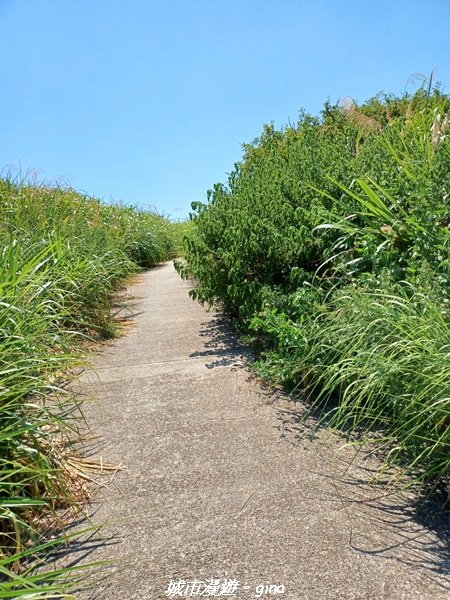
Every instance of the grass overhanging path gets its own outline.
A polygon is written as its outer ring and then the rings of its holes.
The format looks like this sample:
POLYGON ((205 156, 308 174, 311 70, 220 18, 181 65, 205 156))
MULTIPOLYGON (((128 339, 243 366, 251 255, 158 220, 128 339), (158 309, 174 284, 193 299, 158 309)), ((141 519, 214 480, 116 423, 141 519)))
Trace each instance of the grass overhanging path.
POLYGON ((133 316, 126 335, 110 344, 95 360, 95 371, 86 372, 76 383, 78 393, 97 400, 85 404, 86 416, 95 434, 100 436, 104 443, 94 456, 123 467, 109 487, 103 490, 92 508, 96 522, 107 522, 103 540, 88 560, 115 560, 105 579, 93 578, 79 598, 139 598, 152 600, 167 598, 176 587, 187 597, 193 589, 203 590, 208 586, 234 586, 237 598, 259 597, 275 586, 284 599, 350 599, 447 598, 450 586, 446 520, 439 507, 417 505, 412 490, 396 496, 385 495, 385 488, 369 483, 378 466, 376 457, 356 453, 354 446, 341 449, 342 441, 329 436, 323 444, 305 437, 301 421, 302 405, 278 391, 263 389, 244 366, 248 351, 236 341, 226 321, 218 313, 208 312, 188 298, 188 288, 169 263, 146 272, 128 290, 133 297, 133 316))
POLYGON ((64 550, 68 541, 67 529, 75 516, 80 516, 89 496, 86 482, 99 466, 77 455, 81 417, 77 400, 70 391, 68 382, 84 364, 87 347, 115 334, 112 299, 132 274, 177 255, 179 236, 184 224, 175 224, 159 214, 123 204, 105 203, 64 186, 10 178, 1 176, 0 181, 0 598, 68 598, 77 576, 77 569, 52 569, 52 557, 64 550))

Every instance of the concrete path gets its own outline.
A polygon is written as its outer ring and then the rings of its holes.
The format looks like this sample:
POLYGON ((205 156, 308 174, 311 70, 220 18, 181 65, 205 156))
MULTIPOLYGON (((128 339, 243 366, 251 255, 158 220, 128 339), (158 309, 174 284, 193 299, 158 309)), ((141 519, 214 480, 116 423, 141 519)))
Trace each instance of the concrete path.
POLYGON ((146 272, 129 291, 135 296, 133 324, 127 334, 111 344, 95 359, 96 373, 85 373, 78 382, 81 391, 98 399, 85 407, 90 426, 103 437, 102 459, 125 465, 110 487, 102 491, 93 508, 96 522, 110 521, 102 533, 106 542, 90 555, 88 560, 119 559, 105 580, 91 583, 81 599, 150 600, 187 597, 255 598, 293 600, 448 599, 450 592, 448 540, 443 533, 442 514, 431 520, 431 507, 418 510, 410 498, 379 498, 380 490, 365 483, 374 464, 361 458, 350 464, 351 450, 336 456, 337 443, 330 439, 325 445, 298 438, 297 405, 279 394, 267 394, 243 366, 243 350, 217 314, 206 311, 188 297, 188 285, 180 280, 170 263, 146 272))

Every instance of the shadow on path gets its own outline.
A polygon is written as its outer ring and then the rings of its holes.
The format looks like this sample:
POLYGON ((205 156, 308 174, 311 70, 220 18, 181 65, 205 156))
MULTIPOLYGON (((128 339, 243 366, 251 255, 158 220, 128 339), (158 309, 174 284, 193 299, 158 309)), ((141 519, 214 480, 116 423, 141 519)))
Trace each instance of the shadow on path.
POLYGON ((216 358, 210 362, 206 363, 206 368, 211 369, 218 367, 235 366, 241 366, 252 361, 252 354, 251 349, 241 343, 238 339, 236 335, 231 321, 221 314, 215 314, 213 318, 203 323, 199 335, 205 339, 204 344, 204 350, 193 352, 189 355, 190 358, 207 357, 216 358))
MULTIPOLYGON (((332 476, 338 496, 337 500, 347 507, 351 507, 352 519, 356 519, 348 541, 350 548, 357 553, 382 557, 400 562, 431 577, 438 574, 441 588, 450 591, 450 582, 444 580, 450 576, 450 506, 446 503, 447 495, 443 488, 427 495, 406 490, 394 492, 389 486, 370 484, 377 476, 380 456, 368 460, 363 452, 349 450, 350 458, 344 453, 336 458, 340 465, 332 476), (366 533, 367 529, 384 534, 372 540, 366 533), (366 527, 371 521, 372 527, 366 527)), ((208 357, 216 358, 205 365, 209 369, 224 366, 245 366, 253 361, 253 354, 250 348, 239 341, 231 321, 223 314, 217 314, 210 320, 203 323, 199 335, 205 339, 204 350, 191 353, 190 358, 208 357)), ((297 446, 306 443, 321 444, 320 430, 326 429, 326 421, 317 428, 317 415, 301 420, 305 410, 301 392, 291 393, 274 388, 263 392, 268 404, 272 405, 276 413, 281 438, 297 446), (277 405, 280 400, 290 409, 285 411, 277 405)), ((336 450, 348 440, 343 438, 338 442, 336 450)))

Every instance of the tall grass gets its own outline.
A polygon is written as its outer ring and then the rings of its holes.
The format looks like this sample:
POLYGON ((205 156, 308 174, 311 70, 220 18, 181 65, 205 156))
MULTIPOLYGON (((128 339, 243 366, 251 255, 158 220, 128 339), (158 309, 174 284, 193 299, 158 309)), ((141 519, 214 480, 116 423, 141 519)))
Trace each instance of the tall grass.
MULTIPOLYGON (((399 478, 406 475, 424 483, 446 481, 450 475, 450 330, 441 310, 431 298, 410 288, 399 285, 386 292, 349 286, 334 294, 332 304, 325 305, 302 323, 290 320, 281 314, 272 315, 271 331, 277 336, 278 346, 259 363, 261 373, 282 382, 301 386, 311 403, 310 409, 322 415, 318 422, 348 432, 357 432, 361 442, 370 439, 385 451, 385 467, 396 465, 399 478)), ((252 322, 256 328, 260 325, 268 332, 268 319, 258 317, 252 322)))
POLYGON ((67 391, 65 384, 76 366, 82 364, 81 347, 87 339, 114 335, 115 329, 110 309, 113 294, 131 273, 171 257, 175 248, 175 235, 169 222, 159 215, 120 205, 109 206, 68 189, 0 179, 0 598, 22 596, 45 591, 50 577, 54 591, 63 590, 58 580, 63 573, 43 578, 28 571, 20 572, 35 554, 52 548, 56 541, 47 542, 41 537, 44 530, 63 533, 65 523, 61 511, 71 507, 78 511, 87 499, 87 490, 67 459, 71 457, 77 437, 77 404, 67 391))

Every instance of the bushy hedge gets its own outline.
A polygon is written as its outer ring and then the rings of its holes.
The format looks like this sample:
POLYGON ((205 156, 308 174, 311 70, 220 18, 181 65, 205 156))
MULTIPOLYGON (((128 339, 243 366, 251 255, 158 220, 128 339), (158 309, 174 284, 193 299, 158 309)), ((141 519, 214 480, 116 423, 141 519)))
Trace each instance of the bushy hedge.
POLYGON ((334 423, 382 429, 391 448, 388 457, 423 479, 437 481, 450 475, 450 365, 449 361, 450 189, 449 97, 434 89, 400 97, 382 94, 357 107, 353 102, 343 107, 326 103, 319 118, 301 113, 298 124, 279 131, 265 125, 260 138, 245 146, 242 160, 236 164, 226 184, 218 184, 208 193, 208 204, 194 204, 193 228, 186 243, 186 263, 178 268, 183 275, 195 278, 193 296, 204 302, 218 304, 236 317, 239 330, 252 335, 261 352, 259 370, 277 381, 310 387, 323 407, 336 400, 334 423))

